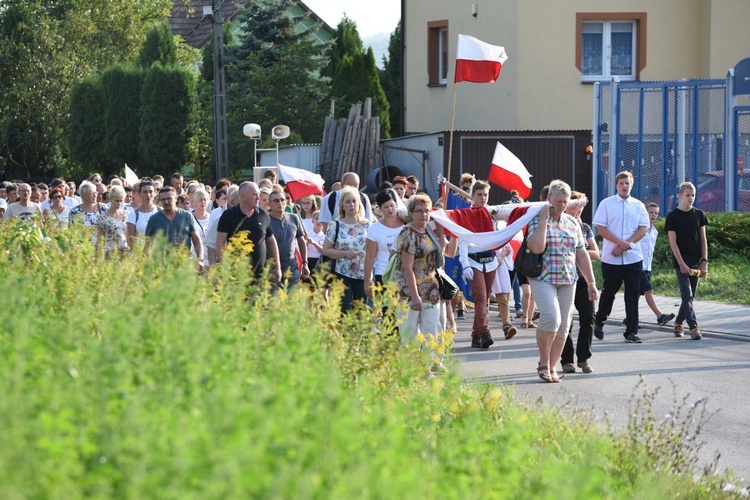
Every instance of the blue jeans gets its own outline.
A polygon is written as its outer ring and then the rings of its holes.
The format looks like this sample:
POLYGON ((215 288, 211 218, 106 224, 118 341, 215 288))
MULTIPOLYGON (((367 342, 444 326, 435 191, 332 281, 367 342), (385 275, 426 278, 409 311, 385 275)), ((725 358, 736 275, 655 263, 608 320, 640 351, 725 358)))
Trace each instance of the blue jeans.
POLYGON ((690 276, 683 275, 679 269, 675 269, 677 280, 681 296, 681 304, 674 324, 681 324, 686 321, 690 329, 697 328, 697 321, 693 306, 693 302, 697 289, 699 278, 690 276))
POLYGON ((512 272, 512 284, 513 288, 514 308, 517 312, 518 311, 522 310, 522 298, 521 287, 519 283, 517 273, 512 272))

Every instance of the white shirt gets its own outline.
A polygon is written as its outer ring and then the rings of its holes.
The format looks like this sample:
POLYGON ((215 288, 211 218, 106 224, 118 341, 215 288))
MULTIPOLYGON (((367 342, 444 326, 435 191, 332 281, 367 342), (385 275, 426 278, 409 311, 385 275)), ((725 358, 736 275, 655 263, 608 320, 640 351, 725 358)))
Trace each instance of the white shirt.
MULTIPOLYGON (((630 237, 641 227, 649 228, 650 223, 647 211, 644 204, 631 196, 624 199, 617 194, 603 200, 597 208, 592 225, 604 227, 615 236, 625 240, 630 237)), ((636 244, 634 248, 622 252, 621 256, 616 257, 612 253, 616 246, 614 242, 604 239, 601 261, 608 264, 617 265, 624 265, 633 264, 643 260, 643 256, 640 245, 636 244)))
POLYGON ((379 222, 375 222, 368 230, 366 239, 377 243, 377 251, 373 266, 373 275, 382 275, 385 271, 387 265, 391 254, 391 250, 395 251, 397 238, 404 226, 400 226, 396 228, 391 228, 379 222))
MULTIPOLYGON (((313 219, 309 218, 305 218, 307 219, 302 219, 302 223, 308 236, 314 241, 318 244, 322 246, 324 242, 325 236, 324 232, 315 233, 313 219)), ((308 258, 319 258, 321 254, 318 249, 314 246, 308 243, 307 248, 307 252, 308 258)))
POLYGON ((138 216, 136 221, 136 212, 134 211, 128 213, 127 223, 135 226, 137 236, 145 234, 146 227, 149 219, 160 210, 157 208, 150 212, 144 212, 139 209, 137 214, 138 216))
MULTIPOLYGON (((328 194, 322 199, 319 220, 320 223, 329 223, 335 220, 339 219, 338 212, 338 205, 339 201, 338 194, 342 191, 336 191, 328 194), (329 208, 329 197, 334 196, 335 201, 334 206, 336 213, 334 217, 329 208)), ((371 204, 369 199, 366 195, 362 195, 360 199, 364 197, 364 216, 367 221, 373 221, 371 204)))
POLYGON ((658 235, 658 231, 654 226, 650 226, 647 230, 645 236, 637 243, 641 248, 643 256, 643 263, 642 267, 644 271, 652 271, 652 265, 654 250, 658 235))

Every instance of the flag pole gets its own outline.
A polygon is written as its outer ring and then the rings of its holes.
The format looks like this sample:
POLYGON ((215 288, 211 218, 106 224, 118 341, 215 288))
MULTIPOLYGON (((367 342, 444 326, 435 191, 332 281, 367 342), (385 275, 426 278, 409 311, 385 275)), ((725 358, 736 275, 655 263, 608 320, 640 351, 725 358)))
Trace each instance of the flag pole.
POLYGON ((440 181, 445 184, 447 188, 454 192, 454 194, 470 202, 472 201, 472 197, 466 192, 458 186, 455 185, 449 182, 446 178, 442 178, 440 181))
POLYGON ((450 180, 451 178, 452 154, 453 146, 454 124, 456 104, 456 98, 457 84, 454 80, 454 87, 452 105, 452 114, 450 130, 449 147, 449 153, 447 175, 447 179, 450 180))

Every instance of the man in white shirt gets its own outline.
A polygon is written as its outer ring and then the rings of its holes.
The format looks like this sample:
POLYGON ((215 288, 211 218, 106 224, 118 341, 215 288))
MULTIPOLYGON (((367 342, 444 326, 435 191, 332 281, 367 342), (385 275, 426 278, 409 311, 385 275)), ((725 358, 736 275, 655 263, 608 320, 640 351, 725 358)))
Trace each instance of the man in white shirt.
POLYGON ((622 171, 615 178, 617 194, 603 200, 599 205, 592 223, 604 240, 601 258, 604 282, 595 319, 594 335, 599 339, 604 339, 603 326, 611 312, 615 296, 624 282, 625 288, 625 300, 627 323, 624 335, 628 343, 642 343, 637 334, 639 320, 638 309, 639 285, 642 268, 643 255, 641 247, 638 243, 645 235, 650 224, 648 214, 642 202, 630 196, 633 185, 633 176, 629 171, 622 171))
POLYGON ((28 220, 35 214, 41 215, 40 205, 30 201, 31 193, 31 186, 25 182, 18 185, 17 191, 19 197, 19 201, 9 204, 6 210, 4 217, 5 220, 9 220, 13 218, 18 218, 24 220, 28 220))
MULTIPOLYGON (((338 205, 338 199, 339 191, 333 191, 322 198, 319 221, 323 226, 323 232, 325 233, 329 223, 339 218, 337 209, 338 205)), ((360 180, 358 175, 353 172, 347 172, 342 177, 341 184, 344 186, 352 186, 359 191, 360 180)), ((369 198, 360 192, 361 201, 364 207, 365 217, 368 221, 372 221, 372 210, 369 198)))

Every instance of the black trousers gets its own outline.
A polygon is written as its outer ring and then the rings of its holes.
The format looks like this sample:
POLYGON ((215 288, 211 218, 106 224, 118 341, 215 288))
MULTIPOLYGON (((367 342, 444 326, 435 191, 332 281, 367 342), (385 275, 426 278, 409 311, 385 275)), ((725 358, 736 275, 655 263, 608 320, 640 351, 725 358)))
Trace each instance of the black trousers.
POLYGON ((637 334, 639 319, 638 309, 639 285, 642 268, 642 260, 632 264, 622 265, 615 265, 602 262, 602 271, 604 282, 595 319, 597 325, 603 326, 611 312, 616 293, 617 293, 624 282, 624 296, 627 321, 624 337, 626 338, 631 334, 637 334))
MULTIPOLYGON (((579 363, 587 361, 592 355, 591 349, 593 336, 594 318, 594 302, 588 299, 588 285, 585 279, 579 278, 576 285, 574 304, 579 316, 579 330, 575 352, 577 358, 579 363)), ((571 322, 569 335, 567 336, 561 359, 561 364, 573 364, 574 360, 574 349, 572 337, 573 323, 571 322)))

